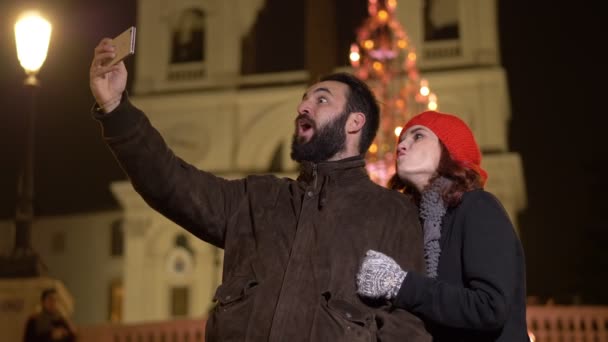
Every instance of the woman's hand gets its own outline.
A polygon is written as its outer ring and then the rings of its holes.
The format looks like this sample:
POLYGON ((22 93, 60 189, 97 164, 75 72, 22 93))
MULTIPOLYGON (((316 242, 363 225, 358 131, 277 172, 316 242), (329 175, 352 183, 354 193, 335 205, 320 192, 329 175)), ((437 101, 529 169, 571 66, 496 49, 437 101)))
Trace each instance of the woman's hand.
POLYGON ((396 296, 406 276, 407 272, 403 271, 399 265, 390 257, 382 253, 370 249, 366 254, 359 271, 357 275, 357 287, 358 294, 365 297, 378 298, 384 298, 391 300, 396 296))

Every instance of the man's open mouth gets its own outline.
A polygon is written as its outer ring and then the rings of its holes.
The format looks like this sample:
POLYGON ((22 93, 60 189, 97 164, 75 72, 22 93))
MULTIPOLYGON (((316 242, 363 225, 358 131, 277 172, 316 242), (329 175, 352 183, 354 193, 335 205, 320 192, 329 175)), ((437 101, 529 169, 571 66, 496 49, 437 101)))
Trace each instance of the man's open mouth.
POLYGON ((297 133, 298 136, 307 136, 307 137, 313 134, 315 126, 314 121, 306 117, 302 117, 297 119, 296 123, 297 133))

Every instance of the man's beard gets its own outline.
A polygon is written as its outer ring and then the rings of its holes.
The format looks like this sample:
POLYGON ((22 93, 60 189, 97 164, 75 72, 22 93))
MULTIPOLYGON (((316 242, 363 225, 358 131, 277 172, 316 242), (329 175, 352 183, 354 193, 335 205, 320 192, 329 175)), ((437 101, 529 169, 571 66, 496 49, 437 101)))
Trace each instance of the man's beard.
MULTIPOLYGON (((336 118, 317 130, 315 124, 314 126, 316 131, 308 142, 300 142, 297 132, 293 135, 291 150, 291 158, 298 162, 307 161, 316 163, 328 160, 345 149, 346 141, 345 125, 350 112, 344 111, 336 118)), ((298 116, 296 120, 302 116, 298 116)))

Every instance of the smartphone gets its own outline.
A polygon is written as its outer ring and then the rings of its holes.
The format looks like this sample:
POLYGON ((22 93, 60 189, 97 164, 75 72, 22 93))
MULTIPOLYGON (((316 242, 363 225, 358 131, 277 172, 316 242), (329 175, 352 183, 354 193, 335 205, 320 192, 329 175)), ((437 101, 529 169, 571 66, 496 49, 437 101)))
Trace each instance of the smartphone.
POLYGON ((136 29, 133 25, 126 30, 114 38, 112 39, 112 43, 115 47, 115 58, 107 65, 112 66, 118 63, 127 57, 135 53, 135 47, 136 29))

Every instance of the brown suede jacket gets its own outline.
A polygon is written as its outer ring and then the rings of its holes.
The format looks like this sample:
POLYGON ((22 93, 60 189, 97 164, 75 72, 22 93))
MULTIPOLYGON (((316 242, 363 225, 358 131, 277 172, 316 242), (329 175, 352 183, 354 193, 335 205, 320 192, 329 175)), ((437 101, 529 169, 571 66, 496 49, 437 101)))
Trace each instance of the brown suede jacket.
POLYGON ((431 341, 430 336, 419 319, 406 311, 391 307, 387 302, 365 303, 357 296, 355 278, 360 262, 368 249, 378 250, 391 256, 406 269, 424 272, 422 233, 415 206, 403 195, 377 185, 368 178, 361 156, 340 161, 303 165, 299 180, 282 179, 272 176, 252 176, 237 180, 226 180, 197 169, 174 155, 146 117, 123 96, 123 101, 113 113, 93 113, 103 126, 103 136, 137 191, 150 206, 203 240, 225 249, 223 282, 216 292, 217 305, 207 322, 206 341, 333 341, 431 341))

